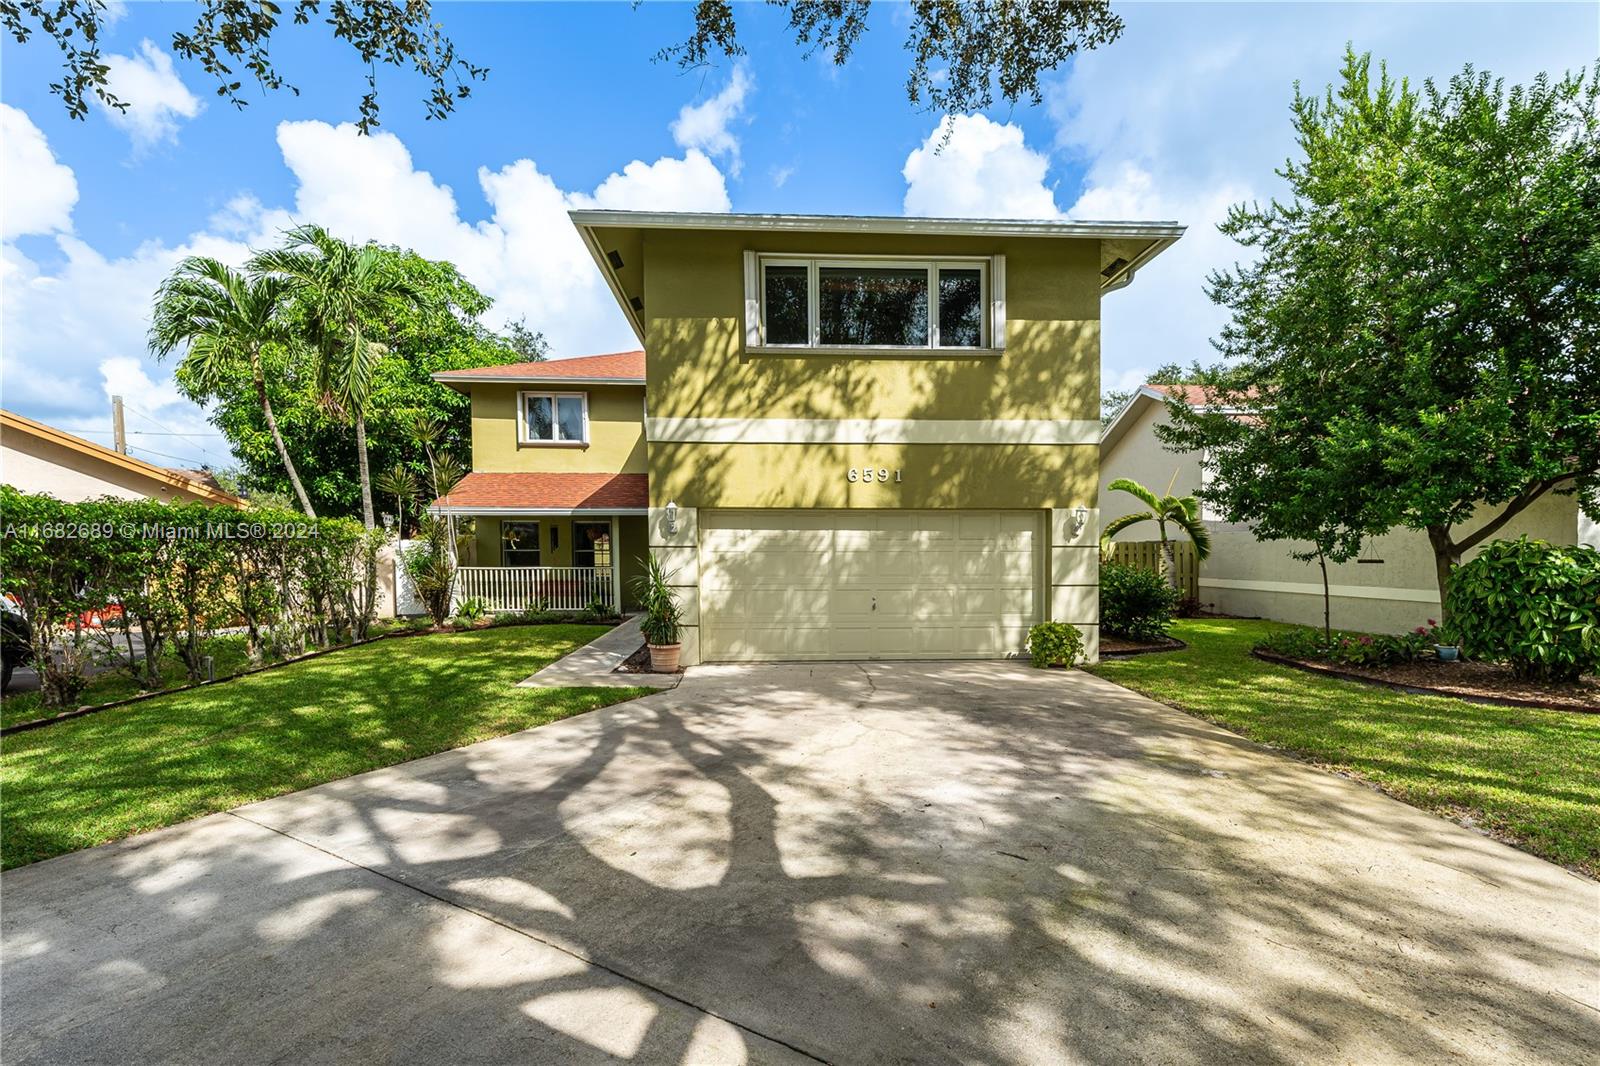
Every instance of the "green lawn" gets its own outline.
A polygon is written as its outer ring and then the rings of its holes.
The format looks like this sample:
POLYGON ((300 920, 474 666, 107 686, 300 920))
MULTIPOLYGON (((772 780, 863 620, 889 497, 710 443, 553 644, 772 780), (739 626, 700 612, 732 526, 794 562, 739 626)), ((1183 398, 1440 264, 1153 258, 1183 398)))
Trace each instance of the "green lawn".
POLYGON ((1171 632, 1191 646, 1184 651, 1102 662, 1090 668, 1093 673, 1265 744, 1276 746, 1317 764, 1354 775, 1411 804, 1453 818, 1468 817, 1481 828, 1552 861, 1600 876, 1600 715, 1491 706, 1442 697, 1418 696, 1318 676, 1253 659, 1248 652, 1275 623, 1232 619, 1193 619, 1178 622, 1171 632))
POLYGON ((380 641, 221 684, 164 696, 6 738, 0 767, 0 865, 9 868, 282 793, 538 725, 642 695, 649 689, 517 689, 514 683, 606 631, 603 625, 512 626, 380 641))

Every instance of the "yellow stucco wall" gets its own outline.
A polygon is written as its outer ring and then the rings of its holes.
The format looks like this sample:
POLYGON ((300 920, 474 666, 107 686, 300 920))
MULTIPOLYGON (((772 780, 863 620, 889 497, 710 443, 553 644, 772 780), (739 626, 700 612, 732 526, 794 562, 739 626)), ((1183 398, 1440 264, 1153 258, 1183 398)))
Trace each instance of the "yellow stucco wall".
MULTIPOLYGON (((785 419, 1092 420, 1099 416, 1099 247, 1097 241, 886 235, 651 230, 644 236, 644 297, 647 318, 648 404, 651 416, 785 419), (1006 255, 1007 348, 998 356, 929 354, 916 356, 767 354, 745 352, 743 253, 746 249, 779 254, 1006 255)), ((650 446, 651 499, 654 505, 768 507, 1044 507, 1095 503, 1096 446, 914 445, 871 446, 655 443, 650 446), (903 470, 900 484, 866 486, 847 482, 847 469, 867 465, 903 470)))
POLYGON ((483 472, 562 472, 645 473, 646 469, 643 417, 643 390, 640 386, 588 385, 552 386, 505 384, 473 384, 472 389, 472 470, 483 472), (517 429, 517 396, 520 391, 587 392, 591 438, 586 446, 519 444, 517 429))

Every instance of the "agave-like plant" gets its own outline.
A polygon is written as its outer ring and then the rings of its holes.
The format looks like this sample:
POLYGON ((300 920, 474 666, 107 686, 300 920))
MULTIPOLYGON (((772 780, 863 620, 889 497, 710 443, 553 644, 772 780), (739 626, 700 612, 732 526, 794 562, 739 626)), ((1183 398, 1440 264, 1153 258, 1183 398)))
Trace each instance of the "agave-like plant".
POLYGON ((1124 529, 1144 521, 1155 521, 1158 526, 1164 577, 1175 590, 1178 586, 1174 545, 1168 535, 1169 522, 1188 536, 1194 545, 1196 558, 1202 561, 1209 556, 1210 544, 1209 532, 1200 517, 1200 504, 1195 496, 1158 495, 1133 479, 1117 478, 1108 485, 1108 490, 1125 492, 1139 499, 1149 510, 1122 516, 1107 523, 1101 537, 1101 555, 1108 556, 1113 546, 1113 537, 1124 529))

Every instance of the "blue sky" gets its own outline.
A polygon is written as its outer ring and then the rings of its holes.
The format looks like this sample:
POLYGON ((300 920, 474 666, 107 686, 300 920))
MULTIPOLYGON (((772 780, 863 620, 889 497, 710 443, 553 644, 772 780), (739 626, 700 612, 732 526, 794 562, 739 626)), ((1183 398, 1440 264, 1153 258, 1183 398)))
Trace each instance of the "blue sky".
POLYGON ((1291 149, 1286 109, 1295 79, 1320 87, 1335 75, 1347 39, 1412 77, 1446 76, 1468 61, 1516 80, 1582 65, 1600 53, 1600 5, 1556 5, 1115 5, 1129 23, 1124 39, 1051 75, 1045 103, 956 117, 950 146, 937 156, 926 148, 944 116, 914 110, 905 98, 904 10, 881 2, 857 53, 845 68, 800 57, 777 13, 758 3, 738 9, 749 57, 688 74, 650 57, 688 31, 690 10, 682 4, 446 3, 435 9, 463 54, 492 71, 448 122, 424 121, 417 78, 382 70, 383 132, 362 140, 349 127, 362 86, 360 68, 319 31, 290 28, 273 47, 280 67, 302 91, 261 94, 241 113, 214 96, 205 74, 166 55, 171 33, 193 19, 187 4, 130 3, 103 43, 132 115, 71 121, 45 87, 57 74, 55 53, 42 45, 0 44, 0 114, 5 118, 0 217, 5 223, 0 404, 104 441, 109 392, 128 395, 138 429, 187 435, 134 437, 146 458, 226 463, 226 450, 199 412, 176 396, 166 367, 142 351, 149 290, 181 255, 196 251, 236 259, 293 220, 317 220, 352 238, 390 240, 457 263, 498 301, 490 321, 524 317, 566 356, 629 346, 632 338, 560 214, 573 205, 855 213, 1178 219, 1192 227, 1182 243, 1104 303, 1104 381, 1123 386, 1163 361, 1205 358, 1221 320, 1200 291, 1207 270, 1231 261, 1233 250, 1213 229, 1229 203, 1278 191, 1272 171, 1291 149))

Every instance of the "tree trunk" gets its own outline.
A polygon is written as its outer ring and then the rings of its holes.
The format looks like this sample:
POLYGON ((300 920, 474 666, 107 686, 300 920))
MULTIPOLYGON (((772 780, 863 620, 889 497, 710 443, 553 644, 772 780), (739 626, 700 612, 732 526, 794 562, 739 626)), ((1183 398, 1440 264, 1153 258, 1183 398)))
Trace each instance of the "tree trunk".
POLYGON ((1324 633, 1325 643, 1331 645, 1331 605, 1326 557, 1323 553, 1318 551, 1318 560, 1322 578, 1324 606, 1324 633))
POLYGON ((358 456, 358 469, 361 492, 363 519, 366 528, 371 531, 375 526, 375 518, 369 464, 364 413, 358 411, 355 420, 356 437, 358 456))
POLYGON ((274 443, 292 486, 305 514, 309 517, 316 518, 314 509, 300 480, 296 469, 288 453, 266 391, 264 380, 258 372, 255 379, 255 384, 259 401, 268 427, 274 443))
POLYGON ((1450 618, 1450 609, 1448 599, 1448 590, 1449 580, 1454 569, 1461 562, 1461 548, 1451 539, 1449 526, 1428 526, 1426 531, 1435 556, 1436 580, 1441 603, 1440 625, 1447 625, 1450 618))
POLYGON ((1181 592, 1176 571, 1175 550, 1174 542, 1164 539, 1161 543, 1161 553, 1162 565, 1166 579, 1171 587, 1176 591, 1181 592))

